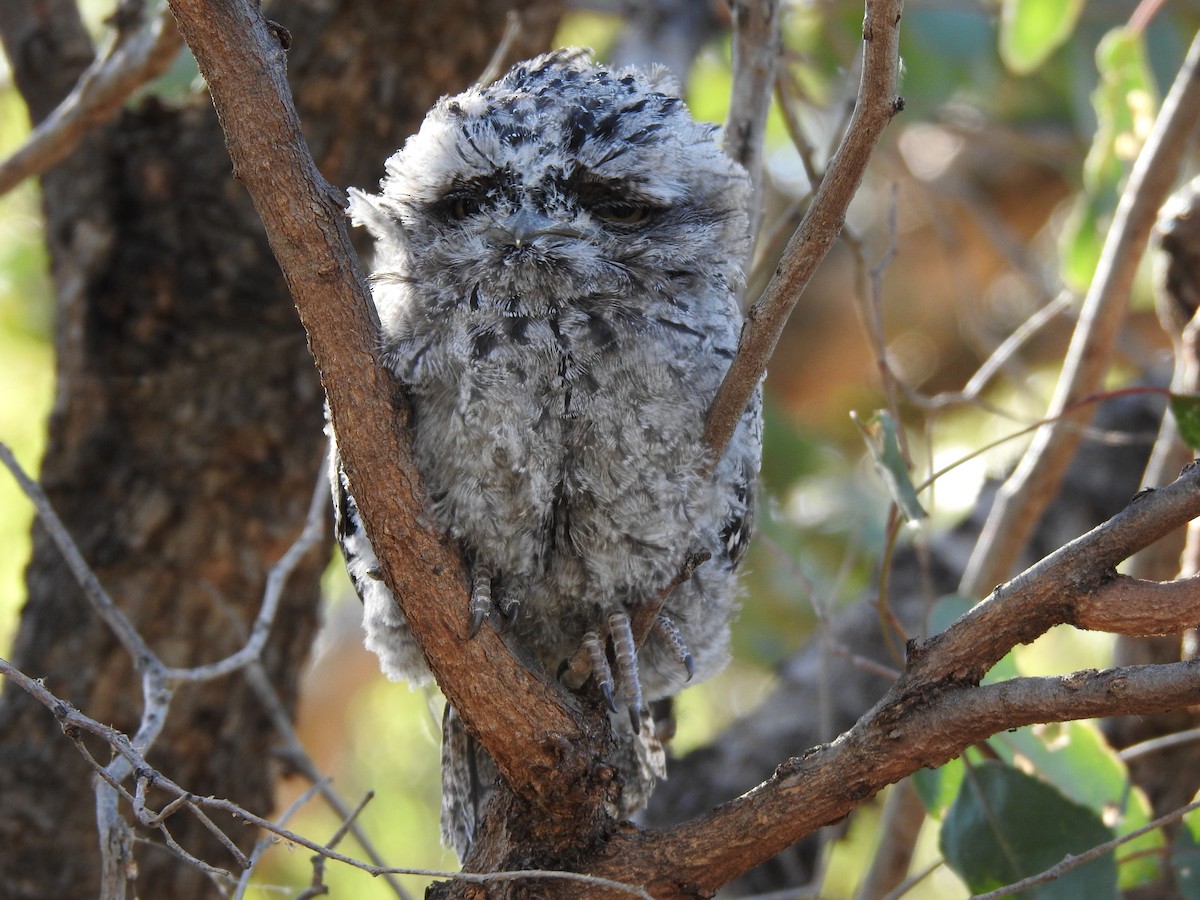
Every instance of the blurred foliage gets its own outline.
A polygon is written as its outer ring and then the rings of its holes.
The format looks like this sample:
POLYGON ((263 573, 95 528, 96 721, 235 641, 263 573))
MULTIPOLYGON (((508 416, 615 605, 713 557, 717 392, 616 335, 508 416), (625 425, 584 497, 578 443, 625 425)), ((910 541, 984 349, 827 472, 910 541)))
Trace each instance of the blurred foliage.
MULTIPOLYGON (((1193 8, 1164 7, 1130 25, 1132 6, 1065 0, 1003 0, 990 6, 953 2, 907 9, 901 31, 905 112, 892 124, 848 220, 858 242, 853 253, 836 248, 808 290, 771 366, 758 534, 746 564, 743 610, 735 627, 734 664, 722 675, 681 695, 676 752, 699 746, 764 696, 775 666, 807 641, 816 613, 872 596, 885 543, 889 496, 847 414, 889 408, 859 312, 867 269, 888 258, 879 297, 890 366, 906 382, 896 401, 911 453, 913 482, 1040 416, 1070 331, 1069 315, 1051 325, 979 396, 993 405, 952 405, 935 414, 921 398, 962 388, 982 361, 1015 327, 1063 288, 1077 292, 1090 280, 1121 186, 1200 17, 1193 8)), ((357 605, 336 559, 329 575, 329 623, 306 680, 299 730, 318 763, 345 798, 376 792, 361 818, 385 859, 410 865, 452 870, 455 860, 438 845, 438 700, 383 681, 357 636, 357 605)), ((916 867, 945 851, 964 882, 984 885, 984 840, 941 824, 967 821, 972 790, 1007 804, 1020 835, 1026 806, 1046 817, 1083 817, 1096 834, 1123 833, 1147 818, 1145 800, 1135 791, 1119 796, 1126 770, 1086 724, 1001 735, 990 742, 992 762, 979 755, 916 779, 933 818, 922 834, 916 867)), ((776 108, 770 122, 765 233, 787 234, 809 188, 805 163, 822 170, 838 138, 856 88, 863 6, 849 0, 790 4, 784 24, 786 63, 801 98, 794 112, 808 144, 802 160, 776 108)), ((0 200, 0 433, 31 469, 41 454, 52 384, 51 305, 35 188, 28 184, 0 200)), ((7 477, 0 477, 0 651, 11 636, 21 598, 31 512, 7 477)), ((920 498, 934 524, 904 532, 904 541, 924 540, 968 506, 986 476, 1008 465, 1024 444, 1017 440, 953 469, 920 498)), ((1058 630, 1003 662, 991 676, 1059 672, 1106 663, 1107 645, 1058 630)), ((876 842, 877 813, 866 809, 826 851, 828 877, 821 896, 851 896, 876 842)), ((699 119, 723 120, 729 96, 729 41, 722 39, 705 48, 687 82, 687 101, 699 119)), ((311 871, 308 852, 280 845, 269 852, 253 896, 276 897, 272 884, 306 885, 311 871)), ((618 17, 580 11, 565 18, 558 43, 593 46, 602 57, 622 25, 618 17)), ((1163 343, 1152 321, 1134 318, 1128 329, 1119 370, 1135 377, 1161 359, 1163 343)), ((335 896, 391 897, 383 881, 334 864, 325 873, 335 896)), ((13 89, 0 82, 0 153, 14 147, 29 126, 13 89)), ((290 824, 303 834, 325 840, 339 824, 323 804, 312 801, 290 824)), ((962 896, 963 882, 943 868, 905 896, 929 898, 962 896)), ((1200 830, 1194 815, 1174 843, 1174 863, 1181 872, 1195 867, 1200 830)), ((185 97, 196 75, 186 56, 156 91, 170 99, 185 97)), ((1151 872, 1126 847, 1115 873, 1122 888, 1142 882, 1151 872)), ((304 788, 289 781, 281 786, 281 810, 304 788)), ((971 600, 945 603, 933 617, 963 610, 971 600)), ((1067 846, 1042 835, 1047 860, 1067 846)), ((906 474, 894 454, 885 466, 896 481, 906 474)), ((97 0, 88 4, 94 22, 105 12, 97 0)), ((428 878, 404 878, 417 894, 428 878)), ((763 238, 763 272, 774 265, 763 238)), ((1199 897, 1191 873, 1180 884, 1199 897)), ((350 838, 339 849, 359 855, 350 838)), ((1142 847, 1163 844, 1154 833, 1142 847)))
MULTIPOLYGON (((26 470, 36 471, 45 440, 45 424, 51 402, 53 361, 51 343, 52 302, 35 185, 27 184, 0 198, 0 398, 0 440, 8 444, 26 470)), ((5 653, 15 630, 17 615, 24 596, 23 570, 29 556, 29 533, 33 518, 32 508, 6 471, 0 474, 0 654, 5 653)), ((0 156, 16 148, 29 128, 26 113, 17 93, 5 84, 0 73, 0 156)))

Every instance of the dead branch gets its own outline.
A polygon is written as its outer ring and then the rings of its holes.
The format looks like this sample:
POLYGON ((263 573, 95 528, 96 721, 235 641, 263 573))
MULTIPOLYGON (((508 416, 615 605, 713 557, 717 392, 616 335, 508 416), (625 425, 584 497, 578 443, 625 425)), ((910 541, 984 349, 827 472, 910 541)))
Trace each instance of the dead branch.
POLYGON ((85 71, 72 91, 49 116, 42 120, 19 148, 0 164, 0 196, 26 179, 39 175, 67 157, 91 129, 115 116, 129 97, 139 88, 165 72, 178 54, 182 41, 168 10, 165 6, 152 22, 132 36, 119 41, 120 35, 115 36, 108 50, 85 71))

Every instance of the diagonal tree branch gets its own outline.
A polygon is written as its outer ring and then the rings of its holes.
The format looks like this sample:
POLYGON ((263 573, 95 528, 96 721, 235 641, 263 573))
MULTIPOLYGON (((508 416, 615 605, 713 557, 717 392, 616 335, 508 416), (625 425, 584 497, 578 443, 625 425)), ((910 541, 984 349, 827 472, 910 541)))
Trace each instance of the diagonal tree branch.
MULTIPOLYGON (((980 687, 982 676, 1015 645, 1033 640, 1054 625, 1086 620, 1100 597, 1111 608, 1114 566, 1148 543, 1200 515, 1200 467, 1193 466, 1171 485, 1137 499, 1118 515, 1031 567, 954 623, 945 633, 911 646, 907 670, 875 707, 839 738, 782 764, 770 780, 702 817, 672 829, 617 834, 594 873, 644 881, 657 897, 691 896, 684 890, 711 891, 820 827, 835 822, 887 786, 923 767, 935 767, 959 755, 965 748, 1000 731, 1029 724, 1175 709, 1195 704, 1200 697, 1200 661, 1082 672, 1051 678, 1020 678, 980 687)), ((1152 627, 1182 631, 1194 622, 1194 599, 1169 622, 1165 614, 1155 619, 1152 627)), ((1144 597, 1124 594, 1130 622, 1137 622, 1144 597)), ((1190 581, 1154 586, 1154 592, 1195 591, 1190 581)), ((1129 579, 1119 591, 1131 591, 1129 579)))
POLYGON ((362 270, 350 242, 343 213, 344 197, 320 177, 302 135, 285 76, 283 50, 251 0, 172 0, 172 10, 206 80, 223 126, 235 172, 253 199, 309 337, 310 348, 320 370, 345 468, 388 584, 401 607, 445 695, 495 759, 506 780, 523 795, 538 797, 544 808, 567 817, 584 792, 596 789, 578 705, 521 663, 490 628, 468 640, 467 581, 458 549, 421 523, 423 500, 407 436, 407 401, 377 359, 377 324, 362 270))
POLYGON ((903 5, 902 0, 868 0, 863 27, 864 59, 856 105, 840 146, 832 157, 805 216, 786 247, 783 257, 762 296, 751 306, 736 356, 710 408, 704 437, 716 460, 721 456, 766 368, 782 331, 811 276, 840 233, 850 203, 858 189, 875 146, 885 127, 904 106, 897 93, 899 66, 899 26, 903 5))
POLYGON ((1047 418, 1055 420, 1040 430, 1015 471, 1003 485, 963 577, 960 592, 971 597, 980 596, 1008 575, 1038 520, 1055 493, 1079 441, 1090 410, 1077 404, 1100 387, 1125 316, 1136 270, 1157 215, 1172 186, 1181 161, 1200 119, 1200 34, 1197 34, 1150 134, 1130 174, 1081 313, 1047 418))
POLYGON ((180 36, 167 10, 165 6, 153 21, 130 38, 114 42, 110 50, 85 71, 72 91, 47 118, 43 119, 20 147, 0 163, 0 196, 26 179, 41 174, 69 156, 90 129, 116 115, 125 101, 135 90, 165 72, 178 54, 181 44, 180 36))

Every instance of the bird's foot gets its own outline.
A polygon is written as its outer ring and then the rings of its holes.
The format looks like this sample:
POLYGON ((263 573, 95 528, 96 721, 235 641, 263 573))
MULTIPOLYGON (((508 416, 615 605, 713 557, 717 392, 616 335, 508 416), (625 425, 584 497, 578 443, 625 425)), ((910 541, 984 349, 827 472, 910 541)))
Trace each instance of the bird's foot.
POLYGON ((503 632, 511 628, 519 616, 520 603, 506 592, 494 594, 492 588, 493 573, 488 567, 474 563, 472 567, 472 585, 469 606, 471 621, 468 637, 474 638, 484 622, 496 611, 500 614, 502 622, 499 630, 503 632))
MULTIPOLYGON (((559 679, 576 691, 591 677, 609 709, 615 714, 625 707, 635 733, 641 730, 645 706, 642 693, 635 640, 629 616, 622 611, 608 615, 606 641, 594 630, 584 635, 579 648, 560 668, 559 679), (606 650, 606 644, 611 646, 611 657, 606 650)), ((693 660, 678 628, 670 618, 660 612, 653 625, 653 631, 687 672, 689 680, 694 672, 693 660)))

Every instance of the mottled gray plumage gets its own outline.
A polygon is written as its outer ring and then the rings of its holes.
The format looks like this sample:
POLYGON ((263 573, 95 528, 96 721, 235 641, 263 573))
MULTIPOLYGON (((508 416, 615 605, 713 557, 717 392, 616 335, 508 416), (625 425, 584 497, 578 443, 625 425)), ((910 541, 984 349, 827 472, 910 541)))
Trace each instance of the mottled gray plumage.
MULTIPOLYGON (((748 177, 718 148, 712 126, 696 123, 661 72, 610 71, 572 50, 551 53, 517 66, 495 85, 441 100, 403 149, 389 159, 378 196, 352 191, 351 213, 377 240, 372 290, 383 328, 387 364, 411 392, 415 454, 436 524, 462 543, 476 580, 472 607, 491 610, 552 679, 567 659, 604 659, 579 653, 589 632, 615 644, 617 693, 639 718, 638 679, 644 703, 671 696, 689 679, 710 677, 724 666, 736 591, 735 571, 748 538, 761 445, 760 401, 756 396, 712 476, 702 438, 706 411, 735 351, 742 321, 735 295, 748 242, 748 177), (667 599, 664 620, 632 661, 625 616, 676 576, 690 553, 712 556, 667 599)), ((365 604, 366 641, 390 677, 421 681, 429 676, 398 608, 378 577, 376 560, 334 459, 339 534, 352 578, 365 604)), ((443 829, 461 854, 470 843, 478 808, 495 775, 488 758, 475 750, 451 711, 445 724, 443 829)))

